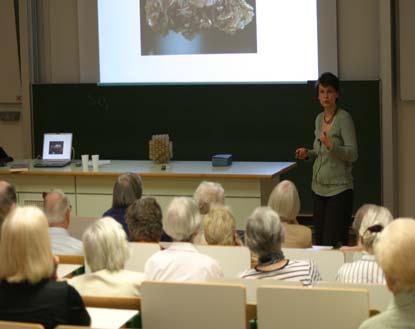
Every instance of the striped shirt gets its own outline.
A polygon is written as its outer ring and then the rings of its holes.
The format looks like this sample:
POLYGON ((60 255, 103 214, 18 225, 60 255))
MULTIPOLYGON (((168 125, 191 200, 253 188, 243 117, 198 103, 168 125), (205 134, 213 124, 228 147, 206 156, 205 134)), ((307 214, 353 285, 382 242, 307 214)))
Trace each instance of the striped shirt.
POLYGON ((303 260, 289 260, 287 264, 283 267, 279 269, 268 271, 257 269, 251 269, 246 271, 242 273, 240 277, 244 279, 271 279, 291 281, 301 281, 304 286, 308 286, 313 284, 314 282, 322 280, 320 274, 313 261, 303 260))
POLYGON ((361 260, 350 263, 346 263, 341 266, 337 274, 336 279, 338 281, 346 283, 361 283, 386 284, 385 276, 382 270, 376 261, 375 256, 367 253, 363 253, 361 260))

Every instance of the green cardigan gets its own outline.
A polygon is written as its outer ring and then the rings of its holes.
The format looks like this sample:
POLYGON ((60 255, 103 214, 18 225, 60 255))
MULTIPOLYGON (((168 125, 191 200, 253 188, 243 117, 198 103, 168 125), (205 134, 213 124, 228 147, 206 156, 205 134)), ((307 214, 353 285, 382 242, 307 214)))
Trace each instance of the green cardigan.
POLYGON ((323 144, 319 140, 324 112, 319 113, 315 121, 315 139, 313 145, 313 149, 308 150, 309 159, 314 161, 312 183, 312 190, 317 194, 323 196, 332 196, 349 189, 353 189, 352 162, 357 161, 358 155, 356 137, 353 121, 349 113, 341 109, 338 109, 332 126, 327 134, 332 142, 332 147, 330 150, 323 144))

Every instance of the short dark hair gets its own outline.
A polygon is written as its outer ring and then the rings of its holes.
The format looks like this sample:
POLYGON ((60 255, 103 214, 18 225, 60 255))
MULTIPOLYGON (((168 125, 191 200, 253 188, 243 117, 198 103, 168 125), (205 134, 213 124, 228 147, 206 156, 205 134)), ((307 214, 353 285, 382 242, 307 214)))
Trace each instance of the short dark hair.
POLYGON ((154 197, 147 197, 135 201, 128 209, 126 215, 126 222, 128 226, 130 240, 138 242, 142 241, 149 242, 159 242, 162 234, 162 211, 160 206, 154 197))
POLYGON ((4 181, 6 183, 4 189, 0 189, 0 226, 3 221, 10 211, 11 207, 17 202, 17 198, 15 189, 13 185, 9 183, 4 181))
POLYGON ((125 173, 119 176, 118 176, 113 188, 113 197, 112 208, 126 208, 132 204, 136 200, 141 198, 142 194, 142 183, 141 179, 138 174, 130 173, 125 173))
POLYGON ((326 72, 322 74, 316 82, 315 89, 316 87, 316 94, 318 98, 319 88, 320 84, 321 85, 325 87, 329 87, 329 86, 333 88, 339 93, 340 93, 340 84, 339 80, 337 76, 330 72, 326 72))

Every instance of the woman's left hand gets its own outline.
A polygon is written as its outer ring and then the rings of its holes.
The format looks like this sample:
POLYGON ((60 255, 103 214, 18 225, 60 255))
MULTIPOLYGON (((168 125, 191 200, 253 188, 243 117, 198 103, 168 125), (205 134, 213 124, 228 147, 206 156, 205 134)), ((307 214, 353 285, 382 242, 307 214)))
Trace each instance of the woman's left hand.
POLYGON ((326 132, 321 132, 320 136, 319 138, 322 143, 330 150, 332 146, 332 143, 330 138, 327 134, 326 132))

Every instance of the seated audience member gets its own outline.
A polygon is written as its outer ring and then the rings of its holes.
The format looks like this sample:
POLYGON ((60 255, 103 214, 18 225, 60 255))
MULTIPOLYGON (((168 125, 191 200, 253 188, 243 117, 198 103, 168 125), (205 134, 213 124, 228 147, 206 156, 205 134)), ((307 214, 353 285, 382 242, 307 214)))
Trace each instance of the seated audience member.
POLYGON ((3 222, 6 217, 10 211, 14 208, 17 202, 16 192, 14 186, 6 181, 4 181, 0 180, 0 231, 3 222))
MULTIPOLYGON (((220 183, 204 181, 199 184, 199 185, 195 191, 194 196, 193 196, 198 206, 200 214, 204 215, 208 213, 213 205, 224 205, 224 190, 220 183)), ((204 236, 203 220, 198 234, 194 239, 194 244, 206 245, 207 243, 204 236)))
POLYGON ((285 234, 285 239, 283 243, 283 248, 308 248, 312 247, 312 234, 311 229, 306 226, 301 225, 296 221, 300 210, 300 201, 298 192, 296 186, 291 181, 285 180, 276 185, 268 199, 268 206, 278 213, 283 225, 285 234))
POLYGON ((141 295, 139 291, 141 283, 144 279, 144 274, 142 273, 124 270, 124 265, 129 256, 129 248, 126 235, 121 225, 113 219, 109 217, 105 217, 94 222, 83 234, 83 242, 85 250, 86 261, 92 272, 69 279, 69 283, 76 288, 81 295, 102 296, 132 297, 141 295))
POLYGON ((356 211, 352 225, 352 228, 355 233, 357 238, 356 243, 356 245, 352 246, 343 246, 339 249, 342 251, 353 251, 360 252, 364 250, 362 245, 361 243, 361 239, 359 239, 359 232, 360 228, 363 218, 367 212, 371 207, 376 206, 373 204, 364 204, 356 211))
POLYGON ((236 228, 236 222, 229 208, 225 206, 215 206, 203 217, 204 229, 204 236, 207 244, 212 245, 230 245, 228 246, 242 245, 237 233, 236 228))
POLYGON ((170 281, 201 281, 223 277, 223 273, 217 261, 206 255, 202 254, 196 249, 192 243, 193 238, 197 235, 200 225, 201 220, 197 205, 193 199, 184 197, 176 197, 171 201, 166 214, 163 220, 163 226, 167 234, 172 237, 173 243, 166 249, 158 252, 151 256, 145 265, 145 272, 147 279, 151 280, 170 281))
POLYGON ((49 234, 52 246, 52 252, 56 255, 83 255, 83 249, 82 242, 79 240, 70 236, 68 232, 68 228, 70 223, 71 211, 71 207, 70 202, 66 195, 60 190, 52 190, 51 192, 47 193, 44 199, 44 210, 49 223, 49 234))
POLYGON ((90 325, 90 319, 79 293, 72 287, 65 282, 59 282, 55 281, 57 264, 51 252, 51 248, 46 217, 41 210, 35 207, 17 207, 6 219, 2 228, 0 244, 0 257, 1 261, 0 272, 0 320, 11 321, 39 323, 47 329, 51 329, 61 324, 76 325, 90 325))
POLYGON ((225 203, 224 190, 220 183, 204 181, 199 184, 193 196, 196 201, 199 208, 200 214, 204 215, 209 212, 211 206, 215 204, 223 205, 225 203))
POLYGON ((126 221, 128 228, 130 241, 137 242, 152 242, 159 243, 162 233, 162 209, 154 197, 145 197, 134 202, 128 209, 126 215, 126 221))
POLYGON ((386 227, 379 236, 378 240, 374 247, 377 260, 385 275, 388 288, 394 294, 393 299, 385 311, 363 322, 359 329, 411 328, 415 328, 415 264, 413 255, 415 248, 415 219, 404 218, 395 220, 386 227))
POLYGON ((141 179, 137 174, 131 173, 125 173, 119 176, 118 176, 113 188, 113 196, 112 207, 103 214, 103 217, 111 217, 121 224, 128 237, 128 227, 125 218, 126 213, 127 209, 133 202, 142 197, 142 183, 141 179))
POLYGON ((381 231, 394 219, 388 209, 380 206, 372 205, 368 207, 362 221, 359 230, 359 239, 364 251, 363 250, 362 258, 358 261, 343 264, 339 270, 336 277, 337 281, 348 283, 371 283, 384 284, 386 283, 383 271, 380 268, 373 254, 373 247, 376 240, 381 231))
POLYGON ((275 211, 268 207, 257 207, 247 220, 245 241, 250 250, 258 255, 258 265, 253 269, 245 271, 240 277, 244 279, 272 279, 292 281, 301 281, 303 285, 308 286, 321 279, 319 272, 312 261, 300 260, 286 260, 281 249, 284 238, 284 229, 281 223, 279 216, 275 211))

